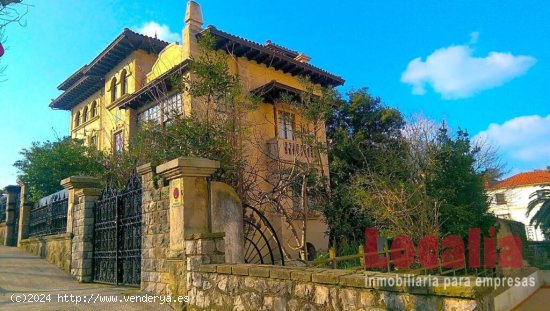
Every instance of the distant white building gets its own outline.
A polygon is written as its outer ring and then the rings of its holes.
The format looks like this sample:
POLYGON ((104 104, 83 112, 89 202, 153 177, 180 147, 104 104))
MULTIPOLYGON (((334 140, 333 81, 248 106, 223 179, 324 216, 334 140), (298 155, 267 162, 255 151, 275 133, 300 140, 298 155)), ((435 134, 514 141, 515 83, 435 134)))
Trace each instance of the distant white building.
POLYGON ((487 187, 487 193, 491 201, 490 207, 490 211, 494 213, 498 218, 514 220, 525 223, 527 239, 533 241, 543 241, 545 238, 540 228, 537 229, 529 224, 532 217, 537 212, 538 207, 533 210, 528 217, 526 214, 528 204, 530 200, 529 196, 538 190, 545 189, 550 189, 550 170, 534 170, 536 171, 525 172, 517 174, 495 184, 487 187))

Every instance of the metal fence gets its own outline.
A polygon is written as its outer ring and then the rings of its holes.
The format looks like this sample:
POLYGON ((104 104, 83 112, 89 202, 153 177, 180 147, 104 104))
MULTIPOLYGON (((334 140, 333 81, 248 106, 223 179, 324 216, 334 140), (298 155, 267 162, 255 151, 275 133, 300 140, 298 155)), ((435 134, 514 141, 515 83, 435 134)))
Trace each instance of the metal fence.
POLYGON ((550 241, 529 241, 528 244, 529 252, 527 260, 531 265, 544 270, 550 269, 550 241))
POLYGON ((5 222, 6 220, 6 216, 7 200, 7 196, 3 195, 1 195, 0 200, 0 223, 5 222))
POLYGON ((67 224, 68 200, 68 191, 65 189, 41 199, 32 207, 30 213, 29 236, 41 236, 52 235, 66 232, 67 224))

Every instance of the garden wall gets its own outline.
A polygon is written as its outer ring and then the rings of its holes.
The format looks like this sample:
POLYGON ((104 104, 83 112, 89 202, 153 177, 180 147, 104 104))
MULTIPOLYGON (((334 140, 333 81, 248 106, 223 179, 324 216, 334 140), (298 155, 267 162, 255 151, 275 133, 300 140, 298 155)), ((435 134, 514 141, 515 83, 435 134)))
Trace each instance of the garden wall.
POLYGON ((46 259, 46 260, 67 272, 70 272, 71 266, 72 246, 70 234, 65 233, 61 234, 42 237, 34 237, 23 240, 20 241, 20 247, 28 252, 46 259))
POLYGON ((233 307, 239 310, 369 310, 375 308, 394 310, 492 310, 492 298, 486 296, 488 290, 483 288, 443 287, 443 280, 438 287, 417 286, 407 287, 386 287, 376 288, 367 286, 366 278, 387 278, 392 276, 386 273, 366 272, 356 272, 341 270, 332 270, 267 266, 263 265, 240 265, 202 265, 197 272, 191 272, 190 290, 187 292, 191 299, 189 307, 194 310, 227 310, 233 307))
POLYGON ((5 241, 6 229, 6 223, 0 223, 0 244, 3 244, 4 239, 5 241))

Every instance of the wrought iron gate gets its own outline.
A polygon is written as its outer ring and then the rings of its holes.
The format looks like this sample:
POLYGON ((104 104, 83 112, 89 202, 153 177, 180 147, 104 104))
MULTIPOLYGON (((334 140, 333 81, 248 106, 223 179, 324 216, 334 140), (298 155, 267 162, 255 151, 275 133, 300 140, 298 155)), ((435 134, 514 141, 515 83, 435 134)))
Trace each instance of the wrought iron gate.
POLYGON ((141 180, 137 174, 133 174, 125 188, 119 189, 109 186, 103 189, 95 208, 93 268, 94 281, 115 284, 139 286, 141 277, 141 250, 142 212, 141 205, 142 193, 141 180))
POLYGON ((265 216, 257 209, 251 206, 245 204, 243 213, 244 217, 244 229, 245 243, 244 241, 245 263, 261 264, 284 265, 284 257, 280 241, 273 227, 265 216))

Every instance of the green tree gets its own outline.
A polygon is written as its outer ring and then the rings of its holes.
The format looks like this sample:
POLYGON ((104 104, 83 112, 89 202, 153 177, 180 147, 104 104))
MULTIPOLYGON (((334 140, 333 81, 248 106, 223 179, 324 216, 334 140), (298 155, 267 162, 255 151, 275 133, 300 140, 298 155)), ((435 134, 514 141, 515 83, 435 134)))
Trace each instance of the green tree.
POLYGON ((479 227, 484 231, 494 224, 494 220, 488 212, 489 204, 483 185, 483 173, 475 170, 476 156, 481 149, 472 145, 468 133, 459 129, 455 138, 450 136, 448 128, 444 125, 439 128, 434 142, 427 151, 429 157, 433 159, 427 172, 427 194, 441 204, 440 217, 442 234, 451 233, 466 236, 470 227, 479 227))
POLYGON ((66 137, 55 141, 33 142, 31 147, 22 149, 20 152, 22 159, 15 162, 14 165, 18 170, 18 178, 24 183, 30 194, 30 200, 35 201, 45 196, 62 189, 60 182, 63 179, 75 175, 101 176, 103 169, 101 162, 101 156, 95 149, 85 146, 81 140, 76 140, 69 137, 66 137))
POLYGON ((348 240, 349 242, 362 240, 364 236, 364 228, 372 223, 372 217, 355 201, 351 183, 358 172, 375 172, 398 176, 403 174, 403 166, 400 161, 405 157, 405 150, 403 144, 402 130, 405 122, 401 114, 398 110, 384 106, 381 99, 370 95, 367 88, 348 92, 347 98, 334 107, 327 123, 327 138, 329 142, 329 151, 331 198, 323 210, 329 226, 331 240, 348 240))

